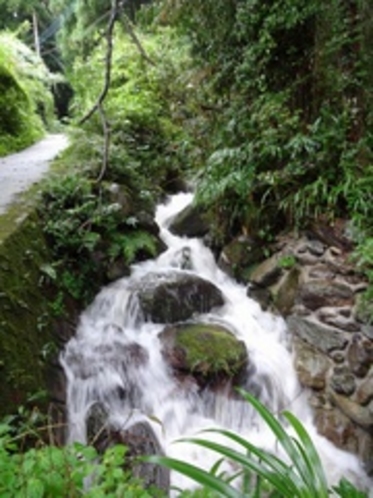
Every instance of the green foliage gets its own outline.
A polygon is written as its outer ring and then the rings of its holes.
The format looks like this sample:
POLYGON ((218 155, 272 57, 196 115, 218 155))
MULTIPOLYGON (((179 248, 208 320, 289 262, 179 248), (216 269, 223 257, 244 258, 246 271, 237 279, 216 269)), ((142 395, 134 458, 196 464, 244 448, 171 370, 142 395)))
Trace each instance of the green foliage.
POLYGON ((15 443, 15 438, 12 434, 12 426, 3 422, 0 426, 0 496, 9 498, 23 496, 30 498, 49 498, 86 496, 90 498, 102 498, 106 497, 117 498, 124 496, 132 498, 149 498, 156 495, 145 490, 139 481, 133 478, 129 472, 124 470, 126 447, 119 445, 110 447, 101 457, 93 447, 76 444, 61 448, 45 444, 23 452, 18 452, 15 443))
POLYGON ((282 257, 281 257, 277 263, 277 264, 280 268, 289 269, 295 266, 297 262, 297 260, 295 256, 291 255, 287 255, 282 257))
MULTIPOLYGON (((217 443, 209 439, 195 438, 185 440, 216 452, 221 458, 213 468, 208 472, 185 462, 165 457, 148 457, 148 461, 158 463, 187 476, 196 482, 218 494, 232 498, 255 497, 261 496, 299 498, 329 497, 330 492, 320 458, 310 437, 301 423, 291 412, 284 412, 283 417, 290 426, 295 435, 291 437, 281 423, 264 405, 251 395, 241 390, 243 398, 252 405, 276 437, 276 441, 283 451, 287 458, 283 459, 266 450, 261 449, 233 432, 221 429, 213 429, 206 432, 216 433, 239 446, 241 450, 234 449, 228 445, 217 443), (227 459, 234 464, 238 471, 233 477, 216 473, 223 459, 227 459), (247 477, 254 474, 259 477, 253 485, 247 477), (263 495, 262 481, 270 484, 270 490, 266 489, 263 495), (237 485, 232 485, 236 479, 237 485)), ((345 498, 354 496, 364 498, 366 494, 358 490, 350 483, 346 479, 342 479, 339 485, 333 488, 335 495, 345 498)))
POLYGON ((366 219, 371 203, 367 186, 370 182, 372 139, 371 129, 372 93, 368 81, 373 53, 368 37, 373 25, 371 18, 364 17, 367 7, 365 1, 350 6, 340 0, 330 2, 297 0, 292 2, 281 0, 275 2, 206 0, 193 2, 165 2, 163 16, 189 34, 198 62, 209 74, 209 100, 221 110, 211 115, 210 136, 210 157, 202 174, 197 199, 211 209, 217 224, 228 232, 236 232, 244 226, 248 231, 265 230, 271 234, 282 229, 285 222, 302 225, 322 214, 330 217, 351 215, 366 219))
MULTIPOLYGON (((161 187, 166 189, 171 177, 177 176, 180 169, 185 169, 187 162, 186 150, 188 137, 184 131, 182 122, 176 122, 175 116, 182 106, 184 101, 183 76, 190 62, 187 50, 188 46, 179 39, 171 29, 158 30, 149 34, 137 33, 143 48, 153 64, 143 59, 137 48, 125 35, 122 26, 118 25, 115 35, 114 49, 110 90, 105 100, 105 109, 111 132, 110 156, 109 161, 111 178, 126 184, 135 190, 148 190, 158 196, 161 187)), ((75 98, 73 102, 73 113, 79 118, 93 106, 103 86, 103 66, 102 62, 106 48, 102 41, 95 49, 89 59, 89 64, 82 58, 77 58, 70 76, 70 80, 75 90, 75 98)), ((88 136, 98 154, 95 159, 95 166, 98 170, 101 166, 100 155, 102 148, 102 124, 99 116, 95 115, 85 126, 88 136)))
MULTIPOLYGON (((63 177, 59 176, 48 183, 43 194, 43 204, 40 211, 44 219, 44 229, 53 252, 53 263, 42 267, 45 278, 57 284, 58 288, 78 300, 89 301, 107 278, 102 272, 109 269, 110 264, 119 259, 126 268, 138 258, 155 256, 157 248, 154 237, 140 226, 137 219, 128 212, 124 212, 120 204, 113 200, 110 190, 103 185, 96 183, 81 175, 70 173, 63 177)), ((53 305, 59 310, 62 298, 58 296, 53 305)))
POLYGON ((43 134, 45 124, 50 123, 53 117, 53 103, 50 88, 53 78, 42 62, 35 53, 20 41, 15 35, 8 32, 0 32, 0 156, 22 148, 32 143, 43 134))

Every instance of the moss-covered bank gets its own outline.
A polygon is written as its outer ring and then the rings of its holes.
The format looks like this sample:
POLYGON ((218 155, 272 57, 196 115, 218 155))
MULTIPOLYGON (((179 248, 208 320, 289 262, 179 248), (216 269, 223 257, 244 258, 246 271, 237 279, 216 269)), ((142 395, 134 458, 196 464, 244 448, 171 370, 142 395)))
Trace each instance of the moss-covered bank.
POLYGON ((48 302, 43 289, 41 267, 48 259, 48 251, 40 224, 35 210, 19 205, 0 217, 0 370, 1 374, 0 393, 1 402, 0 414, 10 413, 20 404, 24 403, 29 395, 45 387, 45 375, 46 363, 43 356, 52 340, 52 334, 48 322, 48 302))

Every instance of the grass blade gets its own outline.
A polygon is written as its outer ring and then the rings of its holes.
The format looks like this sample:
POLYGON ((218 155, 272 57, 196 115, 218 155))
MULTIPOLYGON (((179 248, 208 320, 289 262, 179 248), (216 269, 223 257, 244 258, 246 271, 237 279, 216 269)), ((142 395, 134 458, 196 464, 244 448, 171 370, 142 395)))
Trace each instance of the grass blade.
POLYGON ((143 458, 143 460, 150 463, 160 464, 172 470, 174 470, 190 478, 196 482, 217 492, 228 498, 242 498, 242 494, 234 488, 218 477, 206 471, 188 463, 176 459, 158 456, 151 456, 143 458))
POLYGON ((309 478, 309 484, 314 486, 318 496, 321 498, 329 497, 327 480, 321 460, 312 440, 301 422, 290 412, 284 412, 285 417, 293 427, 300 441, 301 445, 300 450, 302 449, 303 459, 307 466, 309 478))
POLYGON ((190 442, 217 452, 219 455, 223 455, 234 462, 240 464, 243 468, 254 472, 267 480, 282 492, 284 497, 294 498, 294 497, 298 496, 297 489, 292 480, 288 475, 288 472, 292 470, 287 467, 284 472, 279 473, 265 465, 260 461, 269 456, 265 451, 258 448, 256 450, 259 460, 250 455, 246 455, 226 446, 208 440, 191 438, 191 439, 181 440, 185 442, 190 442))
POLYGON ((309 496, 305 489, 305 478, 307 475, 307 466, 303 460, 303 456, 299 449, 298 445, 294 443, 293 439, 285 430, 280 423, 270 411, 258 400, 250 394, 240 388, 239 391, 246 401, 248 401, 258 412, 262 419, 266 422, 289 457, 293 465, 298 471, 301 478, 299 481, 299 489, 298 487, 299 496, 309 496))

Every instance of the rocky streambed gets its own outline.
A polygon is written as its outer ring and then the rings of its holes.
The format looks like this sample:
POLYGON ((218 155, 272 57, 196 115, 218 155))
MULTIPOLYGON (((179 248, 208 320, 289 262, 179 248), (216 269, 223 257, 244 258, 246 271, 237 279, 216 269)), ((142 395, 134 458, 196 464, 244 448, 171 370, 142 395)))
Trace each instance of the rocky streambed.
POLYGON ((368 473, 373 473, 373 327, 369 322, 369 303, 364 302, 363 293, 367 286, 367 282, 354 264, 352 256, 353 244, 346 234, 346 225, 342 223, 334 227, 321 224, 302 234, 285 234, 274 243, 272 255, 266 260, 255 242, 246 237, 240 237, 223 249, 219 259, 221 267, 248 285, 248 295, 257 300, 264 309, 269 309, 285 318, 293 339, 294 362, 300 383, 308 390, 310 403, 313 409, 317 429, 337 446, 359 455, 368 473))

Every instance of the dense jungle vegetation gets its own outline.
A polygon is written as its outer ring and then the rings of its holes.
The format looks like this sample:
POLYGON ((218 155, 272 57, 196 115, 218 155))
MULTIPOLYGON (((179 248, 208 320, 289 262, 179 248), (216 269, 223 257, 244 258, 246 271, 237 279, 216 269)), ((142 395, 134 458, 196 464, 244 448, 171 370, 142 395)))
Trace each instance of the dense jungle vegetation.
MULTIPOLYGON (((148 229, 148 219, 157 201, 189 180, 196 190, 196 202, 207 211, 213 229, 215 246, 221 246, 239 233, 252 234, 265 244, 283 229, 304 228, 318 219, 331 224, 340 217, 349 221, 356 243, 356 260, 373 285, 373 12, 369 0, 194 0, 132 1, 105 0, 0 0, 0 156, 21 149, 56 127, 57 117, 63 118, 72 144, 56 165, 56 176, 50 180, 42 198, 45 232, 53 250, 53 260, 42 270, 58 290, 54 294, 53 311, 61 314, 66 294, 84 304, 90 301, 100 285, 96 275, 121 255, 127 265, 157 253, 156 241, 148 229), (108 185, 113 182, 119 183, 129 208, 121 212, 108 185)), ((0 424, 0 496, 80 496, 97 455, 92 447, 61 450, 46 444, 45 422, 36 411, 24 410, 0 424), (36 448, 23 451, 24 433, 36 448)), ((89 496, 157 496, 157 491, 144 490, 121 466, 125 449, 115 448, 107 453, 95 471, 97 485, 85 494, 89 496)), ((337 493, 342 496, 365 496, 343 482, 337 493)), ((309 442, 300 428, 301 439, 314 458, 309 442)), ((267 496, 286 496, 267 489, 267 496)), ((195 496, 217 496, 205 490, 195 496)), ((224 495, 228 488, 213 488, 224 495)), ((311 492, 292 496, 316 496, 311 492)), ((202 484, 211 485, 206 477, 202 484)))

